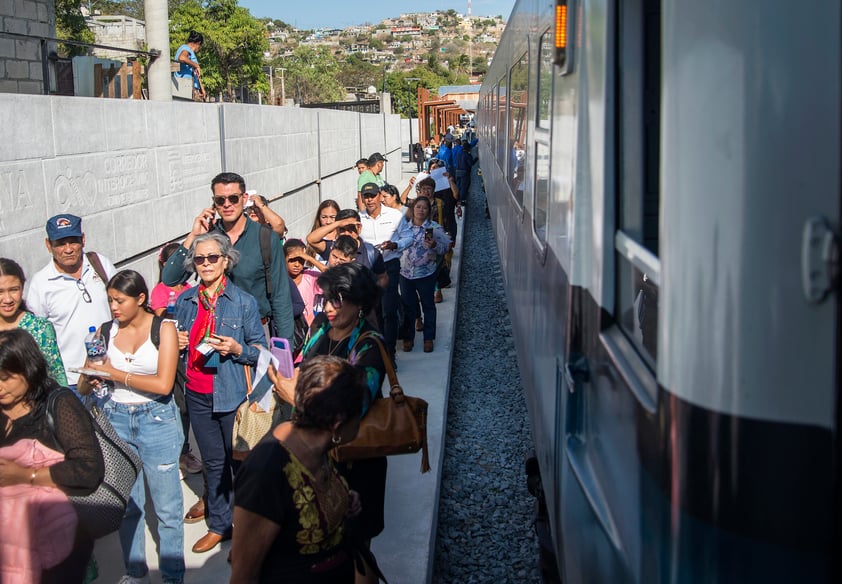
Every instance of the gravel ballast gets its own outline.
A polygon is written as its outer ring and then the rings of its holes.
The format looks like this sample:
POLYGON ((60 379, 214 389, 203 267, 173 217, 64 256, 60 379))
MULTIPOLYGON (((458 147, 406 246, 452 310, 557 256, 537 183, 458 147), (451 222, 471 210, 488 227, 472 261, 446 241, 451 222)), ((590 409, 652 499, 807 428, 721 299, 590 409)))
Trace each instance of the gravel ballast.
POLYGON ((532 438, 516 358, 499 259, 490 220, 485 217, 485 196, 480 187, 481 178, 474 174, 463 228, 462 259, 456 330, 448 405, 433 579, 436 584, 501 583, 541 583, 538 565, 538 544, 533 528, 535 499, 527 491, 524 464, 525 457, 532 447, 532 438))

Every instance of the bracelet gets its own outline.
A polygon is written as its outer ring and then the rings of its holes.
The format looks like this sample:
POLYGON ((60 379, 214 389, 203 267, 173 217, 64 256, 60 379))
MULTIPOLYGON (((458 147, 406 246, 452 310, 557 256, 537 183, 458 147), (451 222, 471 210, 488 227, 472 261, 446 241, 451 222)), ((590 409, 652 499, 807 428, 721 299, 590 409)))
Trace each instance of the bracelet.
POLYGON ((125 384, 127 388, 130 387, 129 380, 131 376, 131 373, 127 373, 125 381, 125 384))
POLYGON ((34 481, 35 481, 38 470, 39 469, 34 469, 32 472, 30 479, 30 485, 33 486, 34 486, 34 481))

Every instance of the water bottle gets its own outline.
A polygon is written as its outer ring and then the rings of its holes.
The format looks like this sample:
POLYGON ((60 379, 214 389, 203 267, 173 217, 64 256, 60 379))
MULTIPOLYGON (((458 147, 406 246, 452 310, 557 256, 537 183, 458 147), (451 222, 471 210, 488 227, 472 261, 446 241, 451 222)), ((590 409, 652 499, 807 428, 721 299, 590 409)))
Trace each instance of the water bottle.
POLYGON ((96 327, 90 325, 88 334, 85 338, 85 345, 88 358, 92 363, 99 364, 104 363, 107 351, 105 344, 101 336, 97 335, 96 331, 96 327))
POLYGON ((174 319, 175 308, 176 302, 176 295, 174 291, 170 291, 168 301, 166 307, 166 318, 170 319, 174 319))
MULTIPOLYGON (((101 364, 106 360, 107 349, 101 336, 97 335, 95 326, 89 326, 89 332, 85 338, 85 344, 87 356, 91 363, 101 364)), ((109 389, 108 385, 105 380, 101 380, 99 387, 95 387, 92 391, 97 398, 103 398, 108 395, 109 389)))

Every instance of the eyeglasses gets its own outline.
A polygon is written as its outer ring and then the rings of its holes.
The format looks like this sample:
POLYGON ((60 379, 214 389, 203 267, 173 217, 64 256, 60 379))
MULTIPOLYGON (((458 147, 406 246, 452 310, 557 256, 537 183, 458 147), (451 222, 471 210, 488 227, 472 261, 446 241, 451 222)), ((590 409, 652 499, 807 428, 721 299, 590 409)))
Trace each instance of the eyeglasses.
POLYGON ((212 199, 216 206, 224 206, 226 200, 233 205, 235 205, 239 203, 243 193, 238 193, 225 196, 214 196, 212 199))
POLYGON ((193 262, 196 266, 200 266, 204 264, 206 259, 210 264, 216 264, 223 256, 219 254, 211 254, 204 256, 194 256, 193 262))
POLYGON ((298 263, 303 265, 306 261, 305 259, 299 256, 295 256, 297 257, 288 258, 287 261, 289 263, 298 263))
POLYGON ((82 293, 83 300, 87 303, 92 303, 92 299, 88 291, 85 286, 81 280, 76 280, 75 282, 77 287, 82 293))

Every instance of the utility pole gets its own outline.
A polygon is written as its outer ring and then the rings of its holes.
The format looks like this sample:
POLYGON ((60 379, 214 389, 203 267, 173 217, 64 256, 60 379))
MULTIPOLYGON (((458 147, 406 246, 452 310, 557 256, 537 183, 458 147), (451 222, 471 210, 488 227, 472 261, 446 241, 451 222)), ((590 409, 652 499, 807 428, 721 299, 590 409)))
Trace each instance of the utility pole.
POLYGON ((150 52, 159 51, 159 56, 151 61, 148 68, 147 78, 149 90, 149 99, 159 101, 172 101, 172 89, 170 67, 170 59, 168 12, 168 5, 166 0, 145 0, 144 7, 146 22, 146 37, 150 52))
POLYGON ((288 69, 281 67, 275 68, 281 72, 281 105, 284 106, 285 104, 285 87, 284 72, 288 69))
MULTIPOLYGON (((413 122, 412 113, 412 104, 411 99, 408 102, 409 133, 409 161, 412 162, 412 150, 413 146, 412 127, 413 122)), ((411 98, 411 81, 421 81, 421 78, 405 78, 405 80, 408 84, 408 91, 411 98)))

